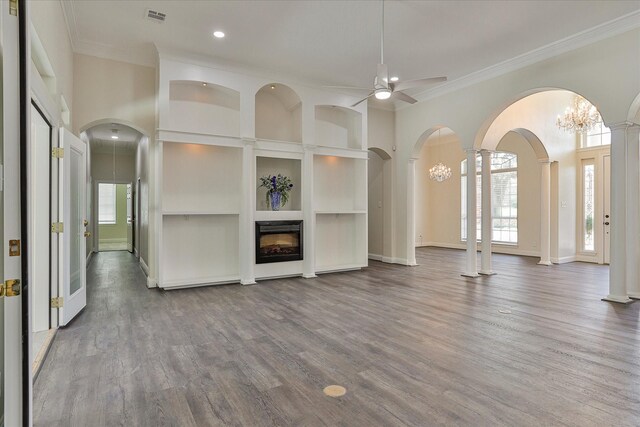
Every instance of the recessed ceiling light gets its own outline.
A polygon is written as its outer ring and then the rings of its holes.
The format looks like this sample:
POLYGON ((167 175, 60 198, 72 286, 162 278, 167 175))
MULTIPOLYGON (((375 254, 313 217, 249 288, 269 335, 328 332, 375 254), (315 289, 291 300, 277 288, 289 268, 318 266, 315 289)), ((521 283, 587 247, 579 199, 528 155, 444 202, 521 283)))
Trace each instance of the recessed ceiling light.
POLYGON ((275 85, 273 84, 271 84, 270 87, 271 89, 275 89, 275 85))
POLYGON ((207 83, 201 83, 203 84, 201 85, 206 87, 207 85, 207 83))
POLYGON ((390 78, 391 83, 392 82, 395 82, 399 80, 400 79, 396 76, 394 76, 390 78))
POLYGON ((111 138, 112 139, 116 140, 119 139, 118 135, 112 135, 111 138))
POLYGON ((213 33, 213 35, 214 37, 219 38, 223 38, 225 37, 225 33, 222 31, 218 30, 213 33))

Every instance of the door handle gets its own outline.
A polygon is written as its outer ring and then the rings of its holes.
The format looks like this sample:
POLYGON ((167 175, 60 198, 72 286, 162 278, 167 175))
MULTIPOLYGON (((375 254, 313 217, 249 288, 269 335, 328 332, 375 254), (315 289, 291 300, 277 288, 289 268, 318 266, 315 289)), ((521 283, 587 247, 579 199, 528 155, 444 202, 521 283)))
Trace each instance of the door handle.
POLYGON ((609 225, 611 224, 607 221, 608 222, 604 222, 604 225, 609 225))
POLYGON ((611 217, 607 214, 605 216, 605 218, 609 219, 607 218, 611 217))
POLYGON ((85 227, 88 226, 89 223, 88 220, 85 219, 83 222, 83 223, 85 227))
POLYGON ((84 237, 86 238, 91 236, 91 232, 85 231, 84 233, 84 237))

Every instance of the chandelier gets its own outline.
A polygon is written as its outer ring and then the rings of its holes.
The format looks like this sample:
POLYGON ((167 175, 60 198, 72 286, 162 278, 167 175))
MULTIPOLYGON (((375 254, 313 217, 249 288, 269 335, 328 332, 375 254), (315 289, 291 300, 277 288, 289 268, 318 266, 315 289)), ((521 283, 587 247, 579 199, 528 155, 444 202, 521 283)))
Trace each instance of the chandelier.
POLYGON ((448 167, 441 162, 436 164, 436 165, 429 169, 429 175, 430 179, 439 182, 443 182, 451 177, 451 168, 448 167))
POLYGON ((585 99, 577 95, 574 100, 573 107, 568 107, 562 115, 558 115, 556 123, 559 128, 568 132, 578 132, 582 133, 590 131, 598 124, 602 122, 602 119, 595 106, 585 99))

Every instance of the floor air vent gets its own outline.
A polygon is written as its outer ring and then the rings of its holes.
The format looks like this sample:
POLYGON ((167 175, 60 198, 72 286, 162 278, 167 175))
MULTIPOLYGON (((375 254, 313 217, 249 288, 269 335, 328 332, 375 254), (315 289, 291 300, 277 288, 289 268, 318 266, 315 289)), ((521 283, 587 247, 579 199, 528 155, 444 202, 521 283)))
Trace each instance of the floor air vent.
POLYGON ((164 13, 149 9, 147 9, 147 12, 146 17, 152 21, 161 23, 165 21, 166 17, 166 14, 164 13))

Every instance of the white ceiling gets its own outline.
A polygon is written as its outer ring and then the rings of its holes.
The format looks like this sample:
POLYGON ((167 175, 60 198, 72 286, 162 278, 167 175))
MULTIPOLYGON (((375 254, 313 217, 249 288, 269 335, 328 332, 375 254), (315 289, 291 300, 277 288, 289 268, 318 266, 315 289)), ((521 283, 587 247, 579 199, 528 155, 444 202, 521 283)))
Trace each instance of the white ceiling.
MULTIPOLYGON (((75 50, 82 52, 98 52, 147 64, 155 63, 154 43, 164 47, 206 56, 318 84, 370 86, 379 60, 381 2, 377 1, 102 1, 63 1, 75 50), (144 18, 147 7, 167 14, 166 22, 159 24, 144 18), (214 39, 211 35, 218 28, 228 35, 222 40, 214 39)), ((640 1, 422 1, 388 0, 385 4, 385 62, 389 65, 391 74, 407 79, 444 75, 456 79, 626 15, 640 11, 640 1)), ((640 14, 633 16, 640 26, 640 14)))
POLYGON ((124 125, 112 123, 107 123, 94 126, 86 130, 86 133, 91 145, 92 152, 97 153, 113 153, 115 147, 116 153, 120 153, 125 152, 129 154, 136 152, 137 144, 142 134, 136 130, 130 127, 124 125), (111 138, 114 129, 117 130, 118 139, 115 140, 111 138))

